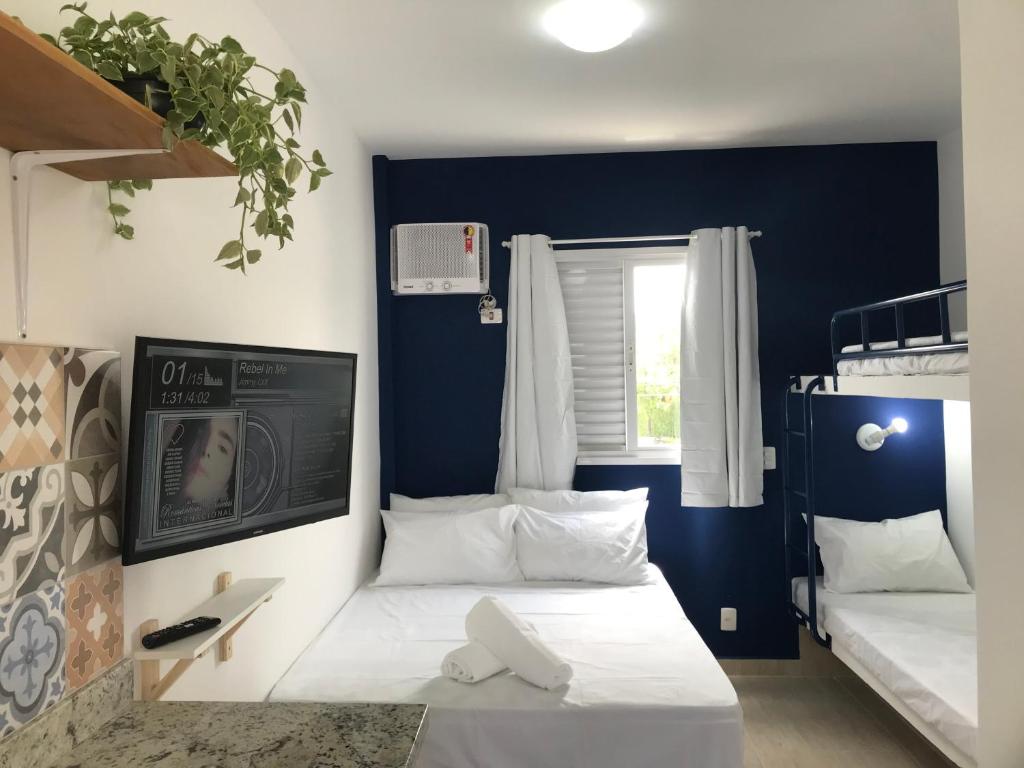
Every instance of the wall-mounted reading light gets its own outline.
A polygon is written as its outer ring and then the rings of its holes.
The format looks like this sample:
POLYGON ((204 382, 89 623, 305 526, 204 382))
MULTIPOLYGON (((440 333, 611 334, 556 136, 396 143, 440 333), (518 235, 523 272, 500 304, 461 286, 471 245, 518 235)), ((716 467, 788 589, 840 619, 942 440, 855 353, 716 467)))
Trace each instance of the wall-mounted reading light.
POLYGON ((867 451, 874 451, 880 448, 887 437, 895 433, 905 433, 908 428, 908 423, 905 419, 898 417, 893 419, 888 427, 884 429, 874 423, 868 423, 861 426, 856 433, 857 445, 867 451))

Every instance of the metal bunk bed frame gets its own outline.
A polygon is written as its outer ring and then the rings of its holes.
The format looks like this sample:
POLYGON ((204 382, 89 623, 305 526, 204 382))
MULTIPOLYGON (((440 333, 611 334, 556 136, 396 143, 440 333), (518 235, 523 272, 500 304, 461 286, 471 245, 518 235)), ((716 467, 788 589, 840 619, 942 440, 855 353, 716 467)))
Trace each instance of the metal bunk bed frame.
POLYGON ((967 342, 953 342, 949 320, 949 295, 967 291, 967 280, 946 284, 935 289, 897 298, 841 310, 833 314, 830 327, 833 370, 833 386, 838 391, 838 365, 840 361, 876 358, 967 351, 967 342), (937 301, 942 343, 925 346, 907 347, 904 319, 904 308, 908 305, 931 300, 937 301), (895 316, 897 344, 895 349, 871 350, 869 313, 892 309, 895 316), (843 353, 840 338, 840 326, 843 319, 852 316, 859 317, 861 351, 843 353))
MULTIPOLYGON (((815 394, 829 394, 825 377, 803 378, 796 376, 788 380, 782 396, 783 430, 782 465, 787 614, 806 627, 815 642, 833 652, 832 638, 819 623, 817 590, 818 550, 815 540, 815 515, 814 406, 815 394), (798 605, 793 590, 795 557, 803 560, 807 567, 807 612, 798 605), (793 481, 792 440, 802 440, 803 483, 802 488, 793 481), (794 508, 798 501, 802 503, 806 518, 806 538, 796 536, 794 530, 794 508), (798 401, 801 413, 799 423, 791 416, 798 401)), ((933 290, 838 311, 833 314, 831 324, 832 392, 839 394, 839 361, 967 351, 967 342, 954 342, 950 328, 948 299, 952 294, 966 291, 966 281, 959 281, 933 290), (930 300, 937 301, 942 343, 908 348, 904 321, 904 309, 907 305, 930 300), (870 349, 869 314, 882 310, 892 310, 895 316, 897 341, 894 349, 870 349), (850 316, 857 316, 860 326, 860 350, 843 354, 839 336, 841 323, 850 316)), ((858 670, 853 658, 840 644, 834 652, 944 754, 958 765, 977 766, 975 762, 927 722, 917 715, 868 670, 858 670)))
MULTIPOLYGON (((782 463, 786 583, 789 594, 788 611, 799 622, 807 626, 813 639, 822 646, 831 649, 831 636, 819 630, 817 603, 817 548, 814 535, 815 521, 814 413, 813 404, 815 392, 826 392, 825 377, 819 376, 808 381, 800 399, 802 417, 799 430, 792 425, 790 395, 801 392, 801 377, 791 377, 787 382, 782 401, 783 425, 784 430, 782 463), (808 609, 806 613, 797 605, 792 595, 793 561, 795 555, 806 561, 808 577, 808 609), (791 442, 793 438, 802 440, 803 450, 804 488, 794 487, 791 475, 791 442), (806 517, 806 539, 798 544, 794 540, 792 506, 794 498, 802 500, 806 517)), ((966 291, 968 283, 964 280, 948 284, 932 290, 837 311, 833 314, 830 328, 831 338, 833 391, 839 393, 839 361, 961 351, 967 351, 967 342, 953 342, 949 320, 949 295, 966 291), (941 344, 908 347, 904 319, 904 310, 907 305, 931 300, 937 301, 941 338, 941 344), (870 313, 891 309, 894 313, 897 339, 896 348, 883 350, 870 349, 870 313), (861 351, 843 353, 840 340, 841 321, 852 316, 859 317, 861 351)))

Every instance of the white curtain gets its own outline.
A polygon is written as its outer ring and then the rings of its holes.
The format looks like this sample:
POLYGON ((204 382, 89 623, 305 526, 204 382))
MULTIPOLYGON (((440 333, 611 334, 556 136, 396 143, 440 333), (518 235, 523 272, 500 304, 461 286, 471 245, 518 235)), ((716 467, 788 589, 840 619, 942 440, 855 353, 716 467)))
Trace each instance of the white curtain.
POLYGON ((542 235, 515 235, 512 240, 509 287, 506 365, 496 490, 500 493, 517 486, 551 490, 570 489, 573 477, 577 448, 572 369, 564 304, 550 239, 542 235))
POLYGON ((686 260, 681 331, 681 441, 682 505, 696 507, 748 507, 763 504, 763 457, 758 348, 756 280, 747 227, 698 230, 696 242, 691 244, 686 260))

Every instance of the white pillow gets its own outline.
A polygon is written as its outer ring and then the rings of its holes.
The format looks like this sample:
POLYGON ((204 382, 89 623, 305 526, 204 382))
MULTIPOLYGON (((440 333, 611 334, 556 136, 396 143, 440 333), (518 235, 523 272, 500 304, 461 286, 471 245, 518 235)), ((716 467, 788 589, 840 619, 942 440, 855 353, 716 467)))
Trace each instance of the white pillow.
POLYGON ((476 494, 419 498, 414 498, 395 493, 390 493, 390 506, 392 511, 423 512, 456 511, 491 509, 506 506, 512 503, 508 495, 504 494, 476 494))
POLYGON ((648 502, 642 501, 613 510, 603 511, 582 510, 569 512, 550 513, 527 507, 522 508, 515 525, 518 561, 524 577, 532 581, 578 581, 621 584, 638 584, 647 581, 648 562, 644 520, 648 502))
POLYGON ((516 560, 516 541, 513 528, 519 507, 509 506, 475 511, 445 512, 427 515, 411 512, 381 511, 386 533, 379 575, 373 586, 439 584, 491 584, 520 581, 523 577, 516 560))
POLYGON ((871 523, 815 516, 815 535, 824 568, 825 587, 830 591, 840 593, 900 591, 971 592, 971 588, 944 529, 940 512, 935 510, 911 516, 871 523))
POLYGON ((624 506, 647 501, 648 488, 639 488, 627 491, 591 491, 587 492, 567 490, 548 491, 523 488, 513 488, 508 491, 513 503, 552 513, 583 511, 593 512, 618 509, 624 506))

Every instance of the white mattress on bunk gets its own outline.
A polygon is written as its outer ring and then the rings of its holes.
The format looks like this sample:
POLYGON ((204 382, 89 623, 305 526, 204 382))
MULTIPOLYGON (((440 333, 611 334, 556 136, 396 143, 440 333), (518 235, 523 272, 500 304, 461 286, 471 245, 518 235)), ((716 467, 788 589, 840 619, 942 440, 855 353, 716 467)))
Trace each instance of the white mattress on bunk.
MULTIPOLYGON (((832 636, 833 645, 840 644, 871 672, 911 710, 936 729, 967 755, 975 759, 978 721, 977 674, 977 637, 974 594, 924 593, 881 593, 839 594, 826 591, 820 577, 817 590, 819 625, 832 636)), ((798 578, 793 581, 794 602, 808 612, 807 578, 798 578)))
POLYGON ((465 768, 488 765, 512 768, 548 765, 564 768, 663 768, 667 767, 741 768, 743 761, 742 713, 732 684, 684 614, 660 572, 651 565, 651 584, 632 586, 530 582, 496 586, 361 587, 271 691, 271 701, 420 703, 428 705, 427 722, 416 764, 417 768, 465 768), (438 676, 444 654, 465 642, 464 616, 480 596, 494 594, 534 625, 542 637, 574 667, 574 678, 565 689, 550 691, 535 688, 507 672, 471 686, 438 676))
MULTIPOLYGON (((908 375, 947 375, 969 373, 969 354, 966 350, 918 355, 907 355, 840 361, 837 367, 838 375, 863 376, 908 375)), ((911 347, 929 346, 942 343, 942 336, 928 336, 906 338, 906 346, 911 347)), ((870 342, 869 350, 892 350, 897 348, 897 341, 870 342)), ((954 332, 951 336, 951 340, 956 343, 968 342, 968 332, 954 332)), ((841 353, 861 352, 862 347, 861 343, 843 347, 841 353)))

